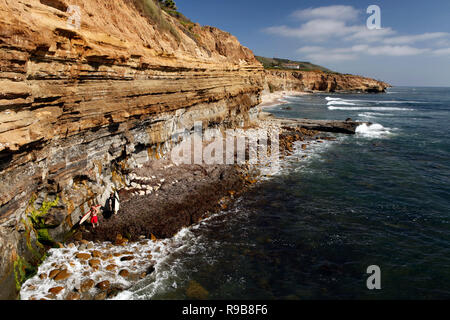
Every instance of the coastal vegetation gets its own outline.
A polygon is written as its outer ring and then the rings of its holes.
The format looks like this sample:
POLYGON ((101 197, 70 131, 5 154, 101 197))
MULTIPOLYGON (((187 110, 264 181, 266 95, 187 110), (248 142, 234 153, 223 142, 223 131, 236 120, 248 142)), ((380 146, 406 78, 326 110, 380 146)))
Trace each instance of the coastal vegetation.
POLYGON ((310 62, 295 61, 287 59, 275 58, 270 58, 259 56, 254 57, 263 65, 265 69, 293 70, 304 71, 312 71, 330 73, 337 73, 322 66, 310 63, 310 62), (298 66, 298 68, 295 67, 298 66))
POLYGON ((198 43, 198 35, 193 32, 195 24, 188 18, 178 11, 176 4, 173 0, 134 0, 136 7, 162 31, 166 31, 172 34, 178 42, 181 42, 180 34, 169 20, 167 16, 168 15, 175 18, 178 26, 185 34, 198 43))

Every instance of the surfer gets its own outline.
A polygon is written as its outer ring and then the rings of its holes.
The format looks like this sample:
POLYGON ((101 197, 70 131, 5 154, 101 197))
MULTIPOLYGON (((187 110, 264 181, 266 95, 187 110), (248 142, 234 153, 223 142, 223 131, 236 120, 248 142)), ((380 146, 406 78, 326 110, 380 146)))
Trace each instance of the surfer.
POLYGON ((110 196, 107 203, 107 209, 112 215, 112 212, 115 216, 118 213, 119 209, 119 200, 120 200, 118 195, 117 192, 113 192, 110 196))
POLYGON ((91 220, 92 226, 95 230, 96 224, 97 226, 99 225, 98 221, 98 217, 99 209, 100 205, 96 205, 98 206, 92 206, 91 209, 91 216, 92 214, 91 220))
MULTIPOLYGON (((99 208, 102 206, 100 205, 95 205, 97 206, 92 206, 90 210, 82 217, 79 223, 81 225, 86 221, 87 221, 88 218, 92 216, 94 212, 95 212, 97 216, 99 212, 99 208)), ((98 224, 98 217, 96 223, 98 224)), ((92 219, 91 220, 92 222, 92 219)))

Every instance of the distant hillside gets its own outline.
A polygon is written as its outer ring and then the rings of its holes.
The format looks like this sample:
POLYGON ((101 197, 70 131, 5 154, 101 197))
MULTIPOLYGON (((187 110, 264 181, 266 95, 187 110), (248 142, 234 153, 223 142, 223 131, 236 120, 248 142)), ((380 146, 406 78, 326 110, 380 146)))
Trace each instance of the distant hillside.
POLYGON ((263 64, 264 68, 269 69, 290 69, 304 71, 320 71, 328 73, 337 73, 333 71, 324 67, 307 62, 295 61, 287 59, 273 58, 268 58, 260 56, 255 56, 257 60, 263 64), (298 70, 296 67, 298 64, 298 70))

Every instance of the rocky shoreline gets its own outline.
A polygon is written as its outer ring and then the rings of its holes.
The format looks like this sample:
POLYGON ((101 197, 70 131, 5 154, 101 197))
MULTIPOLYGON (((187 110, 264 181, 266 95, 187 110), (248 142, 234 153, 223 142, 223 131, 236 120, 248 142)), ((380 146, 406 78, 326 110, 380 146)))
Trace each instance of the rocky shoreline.
MULTIPOLYGON (((249 49, 241 45, 235 36, 213 27, 181 23, 177 18, 155 7, 166 27, 154 21, 142 7, 140 0, 94 1, 78 1, 83 21, 78 30, 68 25, 68 0, 48 1, 30 0, 26 2, 1 2, 0 7, 0 66, 1 70, 0 91, 0 299, 15 299, 23 283, 34 275, 51 248, 65 247, 72 240, 114 241, 118 233, 130 241, 142 236, 165 237, 221 208, 226 198, 246 188, 253 174, 244 167, 193 167, 170 168, 163 160, 159 169, 146 165, 158 163, 173 147, 172 137, 182 130, 194 132, 196 123, 201 122, 204 128, 222 130, 257 127, 258 106, 266 93, 281 91, 341 91, 383 92, 387 85, 378 81, 349 75, 334 76, 320 73, 276 72, 266 71, 249 49), (113 190, 121 190, 123 215, 102 220, 96 234, 76 226, 81 217, 92 205, 104 203, 113 190)), ((280 147, 292 148, 292 142, 311 130, 299 126, 292 131, 283 130, 280 147)))
MULTIPOLYGON (((117 295, 153 273, 158 259, 162 259, 172 244, 173 236, 185 228, 193 225, 217 212, 224 210, 249 188, 259 180, 261 173, 258 165, 186 165, 175 165, 167 158, 151 161, 138 168, 131 170, 127 175, 124 188, 120 190, 121 208, 117 215, 100 215, 99 226, 95 230, 88 222, 82 226, 76 226, 72 238, 58 248, 50 249, 51 263, 44 262, 39 268, 37 274, 23 284, 20 294, 21 299, 38 300, 93 300, 114 299, 117 295)), ((279 141, 279 149, 282 158, 293 153, 295 143, 299 143, 302 149, 308 148, 309 143, 335 139, 319 130, 310 130, 301 126, 295 126, 295 119, 288 124, 285 120, 278 119, 261 112, 259 124, 261 128, 275 127, 280 130, 279 141)))

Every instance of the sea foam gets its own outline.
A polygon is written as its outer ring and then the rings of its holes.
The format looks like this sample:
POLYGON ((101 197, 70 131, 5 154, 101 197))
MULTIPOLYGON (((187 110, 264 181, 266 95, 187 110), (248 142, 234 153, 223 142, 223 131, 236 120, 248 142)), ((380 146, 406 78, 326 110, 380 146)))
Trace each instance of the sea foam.
POLYGON ((387 135, 391 133, 391 131, 380 124, 371 124, 373 125, 362 124, 356 128, 356 134, 366 137, 373 138, 380 138, 387 135))
POLYGON ((407 108, 387 107, 374 107, 366 106, 348 107, 332 106, 328 106, 328 109, 331 110, 363 110, 382 111, 413 111, 414 109, 407 108))

